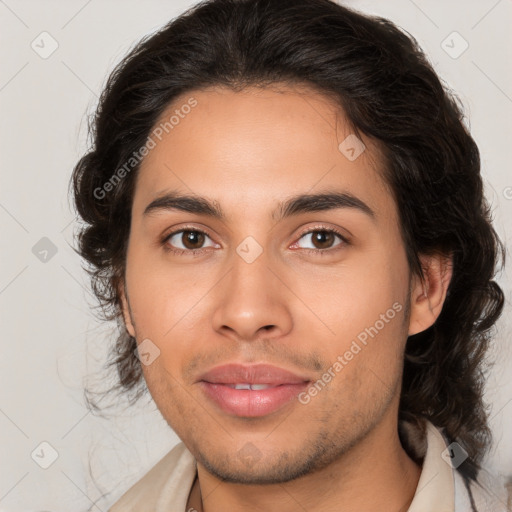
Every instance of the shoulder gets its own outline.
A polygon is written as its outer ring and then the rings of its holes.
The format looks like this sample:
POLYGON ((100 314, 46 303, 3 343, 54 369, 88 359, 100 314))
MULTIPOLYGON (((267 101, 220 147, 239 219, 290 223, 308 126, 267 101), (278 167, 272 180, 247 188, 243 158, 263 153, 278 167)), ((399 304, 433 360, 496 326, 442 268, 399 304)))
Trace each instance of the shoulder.
POLYGON ((507 489, 504 478, 494 475, 485 467, 479 470, 475 468, 464 464, 464 451, 457 451, 458 443, 451 443, 442 429, 435 426, 430 422, 425 420, 416 422, 404 422, 399 425, 399 432, 404 447, 411 457, 422 465, 422 472, 415 497, 408 512, 418 512, 428 510, 448 510, 458 512, 512 512, 512 496, 508 496, 507 489))
POLYGON ((150 510, 158 512, 160 503, 180 502, 184 501, 184 507, 198 467, 195 460, 182 441, 174 447, 138 481, 110 508, 108 512, 134 512, 142 510, 150 510))

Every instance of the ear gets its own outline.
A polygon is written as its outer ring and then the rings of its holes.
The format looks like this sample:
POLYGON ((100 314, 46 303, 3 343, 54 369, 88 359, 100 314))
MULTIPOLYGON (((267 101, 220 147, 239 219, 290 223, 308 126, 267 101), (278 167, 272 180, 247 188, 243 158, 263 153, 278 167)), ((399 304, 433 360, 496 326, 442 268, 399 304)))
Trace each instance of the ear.
POLYGON ((122 306, 122 313, 126 329, 131 336, 135 338, 135 333, 134 324, 132 320, 132 315, 127 298, 124 280, 119 286, 119 294, 122 306))
POLYGON ((428 256, 424 255, 420 255, 420 259, 424 277, 423 279, 416 275, 413 276, 411 284, 411 296, 409 329, 409 336, 422 332, 434 324, 441 312, 445 300, 453 269, 453 260, 451 255, 436 254, 428 256))

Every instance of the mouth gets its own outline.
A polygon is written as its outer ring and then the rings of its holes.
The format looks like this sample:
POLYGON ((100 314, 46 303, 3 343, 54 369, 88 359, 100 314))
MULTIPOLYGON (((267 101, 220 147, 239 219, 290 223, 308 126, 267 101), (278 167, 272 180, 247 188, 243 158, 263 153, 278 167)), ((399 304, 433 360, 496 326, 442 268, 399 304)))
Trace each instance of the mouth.
POLYGON ((290 404, 301 392, 305 390, 312 380, 306 376, 302 376, 281 368, 264 364, 249 366, 233 364, 217 367, 203 375, 198 383, 206 398, 223 412, 233 416, 252 418, 265 416, 273 413, 290 404))
POLYGON ((234 389, 238 389, 239 390, 243 389, 248 390, 260 390, 267 389, 272 387, 276 387, 278 386, 273 386, 269 384, 253 384, 246 383, 242 384, 224 384, 234 389))
POLYGON ((251 418, 265 416, 277 411, 295 399, 308 386, 309 381, 301 383, 273 385, 261 384, 250 384, 246 383, 234 384, 213 383, 202 381, 200 384, 205 395, 219 407, 224 412, 234 416, 251 418))

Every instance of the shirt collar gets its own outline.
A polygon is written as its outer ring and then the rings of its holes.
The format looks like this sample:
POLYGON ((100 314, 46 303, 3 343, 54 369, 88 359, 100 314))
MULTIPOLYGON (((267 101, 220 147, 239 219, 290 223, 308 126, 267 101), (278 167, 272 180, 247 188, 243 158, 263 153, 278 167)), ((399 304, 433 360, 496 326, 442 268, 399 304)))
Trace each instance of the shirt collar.
POLYGON ((453 472, 451 464, 444 459, 442 454, 448 449, 445 441, 439 430, 431 423, 426 421, 426 436, 427 448, 423 461, 421 474, 413 500, 407 512, 454 512, 454 483, 453 472))

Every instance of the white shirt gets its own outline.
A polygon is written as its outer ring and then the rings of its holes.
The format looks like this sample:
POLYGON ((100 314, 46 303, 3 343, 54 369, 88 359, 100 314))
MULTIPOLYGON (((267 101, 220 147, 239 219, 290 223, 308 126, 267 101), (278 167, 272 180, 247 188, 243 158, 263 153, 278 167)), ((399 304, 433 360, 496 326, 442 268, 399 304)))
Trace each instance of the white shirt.
MULTIPOLYGON (((507 497, 504 485, 488 478, 482 488, 472 483, 471 487, 475 510, 471 506, 471 499, 462 477, 441 454, 447 450, 447 444, 439 430, 430 423, 426 421, 426 448, 417 443, 413 446, 415 451, 423 460, 421 474, 414 497, 408 512, 495 512, 507 512, 507 497)), ((197 473, 197 462, 182 441, 177 445, 152 468, 149 472, 132 487, 110 508, 108 512, 186 512, 187 500, 197 473)))

